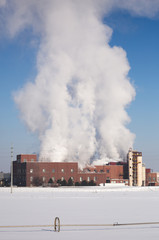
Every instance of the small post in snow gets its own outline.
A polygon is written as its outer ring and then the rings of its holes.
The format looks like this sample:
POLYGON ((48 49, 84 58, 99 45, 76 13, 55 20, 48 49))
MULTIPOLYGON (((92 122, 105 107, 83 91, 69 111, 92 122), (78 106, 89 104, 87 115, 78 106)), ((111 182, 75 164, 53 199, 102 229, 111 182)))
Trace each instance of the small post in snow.
POLYGON ((54 231, 56 232, 60 232, 60 221, 59 217, 56 217, 54 221, 54 231))

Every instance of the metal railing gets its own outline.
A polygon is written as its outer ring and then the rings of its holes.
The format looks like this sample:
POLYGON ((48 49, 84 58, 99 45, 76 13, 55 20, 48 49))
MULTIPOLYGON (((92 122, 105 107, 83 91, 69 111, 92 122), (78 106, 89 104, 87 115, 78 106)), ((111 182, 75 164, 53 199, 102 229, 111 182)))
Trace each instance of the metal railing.
POLYGON ((56 232, 60 232, 62 226, 63 227, 113 227, 122 226, 126 226, 149 225, 159 224, 159 222, 146 222, 130 223, 120 223, 116 222, 112 224, 61 224, 60 221, 59 217, 56 217, 54 220, 54 224, 48 225, 12 225, 0 226, 0 228, 24 228, 41 227, 53 227, 54 231, 56 232))

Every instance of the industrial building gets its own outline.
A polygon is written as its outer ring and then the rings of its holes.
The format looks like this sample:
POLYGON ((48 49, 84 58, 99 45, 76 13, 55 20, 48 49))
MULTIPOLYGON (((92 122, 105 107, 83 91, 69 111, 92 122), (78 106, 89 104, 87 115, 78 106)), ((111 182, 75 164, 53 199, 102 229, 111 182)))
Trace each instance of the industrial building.
POLYGON ((62 181, 67 183, 71 178, 73 185, 82 185, 84 182, 90 184, 98 185, 108 183, 120 183, 131 186, 159 186, 159 173, 153 173, 150 169, 146 169, 144 164, 142 162, 142 152, 137 151, 130 148, 127 157, 127 162, 110 162, 106 164, 98 166, 87 166, 83 169, 79 169, 78 162, 42 162, 38 161, 36 154, 23 154, 17 155, 17 159, 13 163, 13 184, 19 186, 39 186, 37 185, 47 186, 51 183, 56 184, 62 181))
POLYGON ((17 160, 13 162, 13 184, 19 186, 36 186, 38 181, 40 185, 46 186, 51 181, 56 184, 59 180, 64 181, 64 180, 68 182, 70 178, 74 183, 81 183, 84 181, 89 183, 92 182, 96 185, 103 183, 123 183, 128 186, 127 169, 127 164, 123 162, 111 163, 106 165, 98 166, 89 166, 83 169, 82 170, 78 168, 78 162, 37 162, 37 155, 21 155, 17 155, 17 160))

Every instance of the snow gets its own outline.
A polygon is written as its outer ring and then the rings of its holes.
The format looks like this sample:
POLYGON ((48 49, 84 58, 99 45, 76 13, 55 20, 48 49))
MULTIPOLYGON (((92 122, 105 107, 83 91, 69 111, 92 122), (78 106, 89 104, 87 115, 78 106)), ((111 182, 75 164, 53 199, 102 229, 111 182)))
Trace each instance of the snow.
MULTIPOLYGON (((158 205, 159 201, 159 187, 109 187, 83 187, 43 188, 14 188, 12 195, 9 188, 0 188, 0 226, 9 225, 50 225, 54 223, 55 217, 59 217, 62 224, 110 224, 117 223, 159 222, 159 209, 158 205)), ((61 232, 54 232, 53 227, 16 228, 0 228, 0 239, 5 240, 16 240, 31 239, 38 240, 45 239, 49 240, 53 239, 62 240, 67 239, 71 240, 80 239, 86 239, 97 240, 98 238, 103 239, 108 239, 112 240, 119 239, 125 240, 126 239, 158 239, 159 233, 159 224, 153 225, 124 226, 106 227, 97 226, 93 227, 61 227, 61 232)))

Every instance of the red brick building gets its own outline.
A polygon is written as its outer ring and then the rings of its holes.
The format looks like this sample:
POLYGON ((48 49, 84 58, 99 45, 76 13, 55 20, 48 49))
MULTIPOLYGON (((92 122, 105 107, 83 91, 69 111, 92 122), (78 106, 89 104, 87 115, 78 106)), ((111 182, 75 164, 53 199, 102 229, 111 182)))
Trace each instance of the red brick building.
POLYGON ((84 181, 90 182, 93 181, 97 185, 104 183, 124 183, 128 186, 127 171, 127 165, 125 162, 111 163, 107 165, 97 166, 89 166, 81 170, 78 167, 78 162, 37 162, 37 155, 17 155, 17 160, 13 162, 13 181, 14 185, 21 186, 32 186, 36 185, 36 181, 40 181, 42 185, 47 185, 51 178, 54 183, 55 183, 59 180, 63 181, 64 180, 68 181, 71 178, 74 183, 78 182, 80 183, 84 181))
POLYGON ((155 172, 151 172, 153 171, 150 169, 146 169, 146 186, 159 186, 159 173, 155 172))

